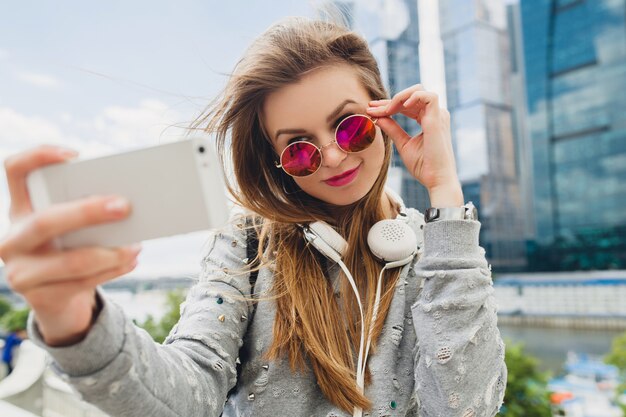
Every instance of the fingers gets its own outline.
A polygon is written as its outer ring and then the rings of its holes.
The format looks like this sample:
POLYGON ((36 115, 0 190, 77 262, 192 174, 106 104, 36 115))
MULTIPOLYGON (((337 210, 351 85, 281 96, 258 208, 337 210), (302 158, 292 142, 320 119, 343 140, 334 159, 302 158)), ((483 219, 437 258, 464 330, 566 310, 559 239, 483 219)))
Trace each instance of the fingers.
POLYGON ((41 145, 41 146, 13 155, 5 159, 4 163, 11 200, 9 215, 10 219, 13 220, 26 215, 32 212, 32 208, 26 185, 26 178, 29 172, 46 165, 62 162, 79 154, 75 151, 51 145, 41 145))
POLYGON ((391 99, 374 100, 369 102, 369 106, 367 110, 368 114, 374 117, 389 117, 397 113, 401 113, 414 119, 422 125, 432 123, 439 120, 439 100, 437 94, 429 91, 425 91, 421 85, 417 84, 398 93, 391 99))
POLYGON ((422 126, 427 128, 429 124, 440 124, 440 113, 439 100, 437 94, 425 91, 414 91, 411 95, 403 104, 403 108, 408 108, 417 107, 417 114, 416 119, 422 126))
POLYGON ((51 311, 59 308, 55 300, 62 299, 66 299, 82 292, 93 289, 99 285, 131 272, 137 265, 136 259, 126 264, 118 266, 95 274, 78 279, 51 283, 46 284, 29 290, 28 294, 28 300, 34 310, 47 311, 51 311))
POLYGON ((377 119, 377 124, 392 139, 395 145, 399 152, 402 152, 404 146, 411 138, 411 136, 394 120, 388 117, 385 117, 377 119))
MULTIPOLYGON (((424 91, 423 85, 419 84, 415 84, 395 94, 391 100, 387 103, 384 111, 385 115, 389 115, 394 114, 398 112, 402 109, 402 105, 414 92, 419 91, 424 91)), ((382 107, 378 107, 382 112, 382 107)))
POLYGON ((77 291, 80 291, 88 289, 95 288, 96 286, 104 283, 121 276, 133 270, 137 265, 137 259, 127 264, 116 267, 88 277, 80 280, 76 283, 66 284, 67 285, 75 285, 77 291))
POLYGON ((6 274, 8 283, 16 292, 23 293, 35 287, 55 283, 61 283, 67 281, 74 281, 78 278, 83 278, 87 276, 95 276, 110 270, 123 267, 134 261, 141 250, 140 244, 111 249, 99 247, 83 248, 73 250, 50 252, 39 256, 30 255, 20 256, 13 259, 6 266, 6 274))
POLYGON ((392 112, 389 114, 394 114, 399 112, 403 110, 407 107, 407 102, 417 93, 422 93, 436 96, 436 94, 424 91, 424 89, 421 84, 417 84, 398 93, 393 97, 391 101, 387 107, 387 112, 392 112))
POLYGON ((379 100, 373 100, 368 103, 371 109, 372 108, 384 106, 385 106, 392 100, 390 99, 383 99, 379 100))
POLYGON ((129 202, 119 201, 117 196, 91 196, 86 198, 52 205, 48 209, 30 215, 26 218, 16 223, 14 227, 9 230, 9 235, 0 245, 0 257, 6 259, 16 253, 24 253, 32 251, 53 238, 73 230, 88 226, 122 219, 128 216, 130 212, 129 202))

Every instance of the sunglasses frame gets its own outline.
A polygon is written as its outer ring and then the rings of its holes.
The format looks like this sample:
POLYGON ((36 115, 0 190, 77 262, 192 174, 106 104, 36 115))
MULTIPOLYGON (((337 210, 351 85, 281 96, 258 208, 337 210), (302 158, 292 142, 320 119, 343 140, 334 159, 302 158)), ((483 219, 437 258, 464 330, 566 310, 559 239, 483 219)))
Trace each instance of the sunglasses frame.
POLYGON ((344 152, 349 153, 359 153, 367 150, 369 146, 363 150, 354 152, 347 151, 340 146, 337 141, 337 134, 338 130, 342 123, 352 117, 364 117, 368 119, 373 123, 375 128, 377 127, 377 119, 364 114, 353 114, 342 119, 335 129, 334 136, 333 140, 327 144, 320 147, 309 141, 301 140, 293 142, 286 146, 281 152, 279 156, 279 161, 275 161, 276 168, 282 168, 286 174, 295 178, 304 178, 312 175, 316 173, 323 164, 323 156, 322 149, 334 143, 344 152), (315 171, 309 174, 302 176, 295 176, 287 172, 283 167, 281 162, 283 154, 289 147, 293 145, 302 142, 311 145, 316 148, 320 155, 320 164, 315 171))

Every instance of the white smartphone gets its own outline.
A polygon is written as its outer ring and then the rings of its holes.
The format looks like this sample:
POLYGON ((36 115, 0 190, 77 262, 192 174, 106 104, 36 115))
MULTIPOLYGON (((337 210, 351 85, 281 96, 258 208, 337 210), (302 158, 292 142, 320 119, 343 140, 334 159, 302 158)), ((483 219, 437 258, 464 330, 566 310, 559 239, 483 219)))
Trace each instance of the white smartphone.
POLYGON ((201 136, 90 159, 76 159, 43 167, 31 172, 26 179, 28 191, 35 212, 55 204, 94 195, 121 195, 128 199, 131 205, 131 214, 125 219, 87 227, 58 236, 53 243, 57 249, 68 249, 93 245, 110 247, 124 245, 151 239, 222 227, 228 221, 229 207, 222 168, 212 145, 207 138, 201 136))

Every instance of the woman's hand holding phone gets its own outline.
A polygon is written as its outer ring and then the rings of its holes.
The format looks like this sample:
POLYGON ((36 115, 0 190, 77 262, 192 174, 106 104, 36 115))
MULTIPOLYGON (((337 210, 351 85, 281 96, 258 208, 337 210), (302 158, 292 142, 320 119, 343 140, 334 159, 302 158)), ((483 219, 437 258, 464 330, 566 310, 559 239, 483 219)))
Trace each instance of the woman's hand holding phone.
POLYGON ((112 248, 95 246, 66 250, 55 250, 51 240, 62 234, 85 227, 124 219, 131 213, 131 206, 117 200, 117 196, 94 196, 53 205, 37 213, 33 211, 26 184, 26 177, 30 171, 46 165, 63 162, 78 155, 73 151, 49 145, 42 145, 10 156, 4 162, 10 196, 9 218, 11 222, 8 233, 0 240, 0 258, 5 262, 5 275, 12 290, 21 294, 34 311, 39 329, 47 344, 57 346, 72 344, 82 339, 89 330, 96 301, 95 286, 127 273, 135 268, 141 247, 137 245, 112 248))

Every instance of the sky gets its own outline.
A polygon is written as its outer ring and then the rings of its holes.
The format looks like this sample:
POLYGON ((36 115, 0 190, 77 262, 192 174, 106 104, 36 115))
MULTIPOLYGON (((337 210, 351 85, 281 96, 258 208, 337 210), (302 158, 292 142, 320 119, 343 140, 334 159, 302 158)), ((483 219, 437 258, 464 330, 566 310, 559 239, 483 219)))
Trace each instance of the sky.
MULTIPOLYGON (((82 159, 178 139, 185 133, 182 128, 202 112, 208 102, 225 84, 227 76, 252 40, 277 20, 291 15, 314 16, 317 2, 280 0, 269 1, 171 1, 126 1, 98 3, 78 1, 50 2, 6 2, 0 15, 0 159, 44 143, 64 146, 78 150, 82 159)), ((209 232, 203 231, 174 237, 144 241, 137 268, 129 276, 156 276, 194 273, 198 272, 202 246, 209 232)), ((10 201, 3 167, 0 173, 0 236, 4 236, 9 227, 8 210, 10 201)))

